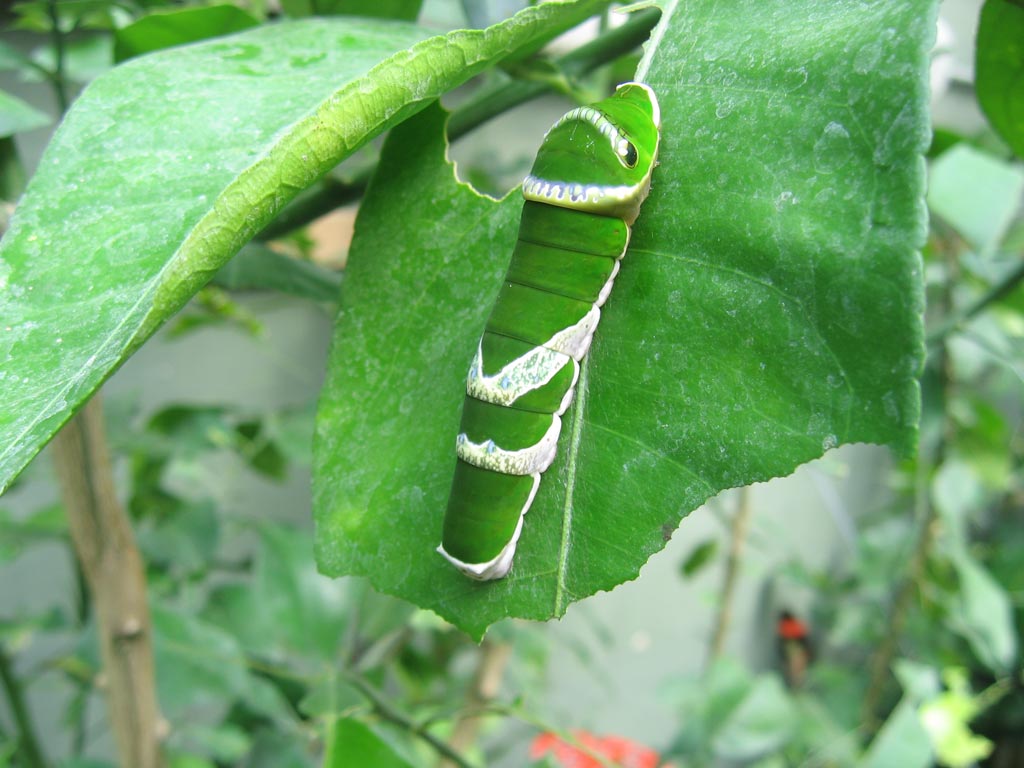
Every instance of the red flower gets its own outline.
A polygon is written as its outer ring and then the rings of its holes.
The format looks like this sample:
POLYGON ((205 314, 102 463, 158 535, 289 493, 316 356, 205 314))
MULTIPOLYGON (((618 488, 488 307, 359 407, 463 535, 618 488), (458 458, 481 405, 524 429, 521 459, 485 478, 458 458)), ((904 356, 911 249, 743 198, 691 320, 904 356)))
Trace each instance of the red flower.
POLYGON ((631 740, 616 736, 598 737, 583 731, 577 731, 572 734, 576 741, 583 749, 565 742, 553 733, 544 733, 536 737, 531 744, 530 758, 537 759, 550 753, 563 768, 604 768, 603 764, 588 752, 599 755, 618 768, 656 768, 661 763, 658 753, 631 740))

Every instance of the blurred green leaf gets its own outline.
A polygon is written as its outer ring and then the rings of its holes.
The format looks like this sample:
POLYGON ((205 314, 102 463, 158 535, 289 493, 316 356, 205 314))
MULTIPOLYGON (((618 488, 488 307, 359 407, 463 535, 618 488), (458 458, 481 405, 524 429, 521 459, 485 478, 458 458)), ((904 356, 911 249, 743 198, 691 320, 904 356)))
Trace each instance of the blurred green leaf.
POLYGON ((251 745, 248 735, 240 727, 229 724, 208 725, 210 726, 195 725, 188 728, 187 740, 219 763, 228 763, 235 764, 247 753, 251 745))
POLYGON ((0 138, 8 137, 16 133, 35 129, 52 123, 51 117, 22 100, 0 89, 0 138))
POLYGON ((1019 158, 1024 158, 1024 8, 1018 0, 986 0, 981 12, 975 47, 975 89, 979 104, 994 128, 1010 146, 1019 158))
POLYGON ((735 660, 724 657, 715 660, 705 674, 673 681, 665 690, 665 696, 672 703, 678 725, 678 733, 670 754, 691 758, 699 765, 713 760, 712 745, 717 738, 720 730, 754 687, 754 680, 751 674, 735 660))
POLYGON ((0 40, 0 71, 7 71, 21 69, 29 64, 28 58, 17 49, 4 40, 0 40))
POLYGON ((906 696, 910 701, 918 703, 935 697, 941 690, 941 681, 937 670, 932 666, 905 659, 897 659, 893 665, 893 670, 906 696))
POLYGON ((313 764, 302 739, 275 729, 263 728, 256 732, 250 752, 243 768, 309 768, 313 764))
POLYGON ((194 755, 184 754, 176 754, 172 752, 167 758, 169 768, 217 768, 217 765, 211 760, 194 755))
POLYGON ((279 448, 289 462, 309 467, 312 460, 312 444, 315 425, 315 402, 310 402, 308 405, 284 410, 276 413, 270 414, 264 423, 268 436, 279 448))
POLYGON ((791 738, 795 729, 796 712, 788 693, 777 676, 771 674, 759 677, 742 701, 730 714, 715 735, 713 744, 716 755, 727 760, 751 760, 771 753, 782 748, 791 738))
POLYGON ((244 10, 233 5, 213 5, 176 9, 161 9, 115 31, 113 53, 116 62, 122 62, 133 57, 158 50, 226 35, 260 25, 259 21, 244 10))
POLYGON ((307 716, 313 718, 321 718, 325 717, 329 720, 339 717, 348 717, 354 710, 367 707, 367 700, 358 690, 343 678, 333 673, 329 673, 320 677, 310 688, 299 704, 300 711, 307 716))
POLYGON ((392 748, 366 725, 354 719, 347 718, 338 720, 330 727, 322 768, 365 768, 370 765, 376 768, 412 768, 411 764, 398 755, 392 748))
POLYGON ((932 485, 932 499, 945 524, 947 533, 963 546, 967 543, 971 524, 983 506, 987 497, 977 475, 966 462, 955 458, 943 462, 934 475, 932 485))
POLYGON ((952 558, 959 579, 959 590, 949 601, 950 618, 952 627, 964 636, 981 663, 998 676, 1005 674, 1013 667, 1019 646, 1014 623, 1012 602, 1004 587, 998 583, 980 563, 961 549, 953 553, 952 558))
POLYGON ((229 290, 270 290, 317 301, 336 302, 342 274, 329 271, 312 263, 280 254, 263 245, 250 242, 218 272, 213 281, 218 285, 229 290))
POLYGON ((260 542, 251 583, 223 585, 211 593, 206 614, 221 627, 234 635, 249 653, 268 659, 285 658, 297 666, 318 671, 335 659, 344 635, 347 618, 345 593, 347 585, 327 578, 317 573, 311 557, 312 543, 308 533, 267 523, 258 527, 260 542))
POLYGON ((233 300, 227 292, 213 285, 208 285, 200 289, 186 310, 174 319, 168 330, 169 337, 177 339, 188 333, 205 327, 231 325, 243 332, 253 336, 259 336, 262 332, 262 325, 256 317, 243 306, 233 300))
POLYGON ((443 115, 432 109, 392 131, 356 225, 318 418, 314 478, 318 564, 329 575, 366 575, 377 588, 429 608, 477 638, 499 617, 560 617, 570 603, 633 578, 685 515, 719 490, 781 475, 843 442, 883 442, 907 452, 916 442, 919 405, 917 377, 922 361, 919 247, 925 234, 922 154, 927 145, 926 62, 935 20, 931 0, 869 5, 744 1, 723 15, 718 3, 701 0, 667 18, 647 80, 659 94, 664 136, 659 168, 580 381, 585 400, 566 413, 558 457, 540 485, 510 575, 498 582, 472 583, 436 554, 454 460, 454 443, 467 368, 514 243, 519 197, 493 202, 456 183, 442 142, 443 115))
POLYGON ((859 768, 930 768, 933 764, 933 754, 928 735, 921 724, 914 704, 908 699, 904 698, 890 715, 872 742, 859 768))
POLYGON ((151 607, 154 629, 154 653, 161 707, 165 715, 181 727, 187 723, 199 727, 221 720, 233 704, 240 704, 275 721, 288 722, 294 719, 286 702, 264 681, 251 675, 247 660, 237 640, 219 628, 193 615, 156 604, 151 607))
POLYGON ((942 765, 952 768, 969 768, 988 756, 992 752, 994 745, 991 741, 972 732, 969 725, 981 709, 970 692, 964 669, 947 669, 943 676, 948 687, 947 691, 937 695, 922 705, 919 712, 922 724, 932 740, 936 755, 942 765))
POLYGON ((68 532, 63 507, 59 505, 51 505, 35 512, 26 517, 16 517, 6 509, 0 508, 0 561, 11 560, 23 553, 25 549, 35 544, 50 541, 68 541, 68 532))
POLYGON ((968 145, 960 144, 947 151, 932 164, 927 198, 931 210, 940 216, 976 249, 984 254, 991 254, 999 245, 1017 211, 1024 188, 1024 171, 1001 161, 968 145))
POLYGON ((288 467, 288 462, 286 457, 272 440, 268 438, 262 421, 247 421, 236 426, 236 431, 242 442, 240 452, 254 471, 269 478, 280 481, 285 478, 288 467))
POLYGON ((718 548, 718 539, 709 539, 696 546, 683 562, 680 567, 682 575, 687 578, 691 578, 706 565, 713 561, 718 548))
POLYGON ((138 544, 144 555, 147 564, 161 566, 176 574, 192 574, 206 571, 213 560, 220 542, 220 522, 215 505, 211 502, 189 503, 183 502, 172 512, 160 515, 150 525, 140 524, 137 536, 138 544))

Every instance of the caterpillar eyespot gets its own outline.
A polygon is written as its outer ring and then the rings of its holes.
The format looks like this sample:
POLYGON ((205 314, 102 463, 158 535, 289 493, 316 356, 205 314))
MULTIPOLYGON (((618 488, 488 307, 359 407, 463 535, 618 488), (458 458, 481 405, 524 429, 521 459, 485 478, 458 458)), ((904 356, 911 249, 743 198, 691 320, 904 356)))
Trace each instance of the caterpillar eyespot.
POLYGON ((622 153, 623 161, 628 168, 634 168, 639 158, 636 147, 631 143, 627 142, 624 152, 622 153))
POLYGON ((464 574, 478 580, 500 579, 509 572, 526 515, 540 486, 541 476, 555 459, 562 415, 572 402, 581 360, 587 353, 629 241, 630 229, 649 190, 659 145, 660 111, 654 92, 642 83, 621 84, 611 97, 592 105, 569 110, 547 133, 530 173, 523 182, 524 207, 517 241, 506 278, 481 337, 466 380, 466 395, 456 447, 457 461, 438 551, 464 574))

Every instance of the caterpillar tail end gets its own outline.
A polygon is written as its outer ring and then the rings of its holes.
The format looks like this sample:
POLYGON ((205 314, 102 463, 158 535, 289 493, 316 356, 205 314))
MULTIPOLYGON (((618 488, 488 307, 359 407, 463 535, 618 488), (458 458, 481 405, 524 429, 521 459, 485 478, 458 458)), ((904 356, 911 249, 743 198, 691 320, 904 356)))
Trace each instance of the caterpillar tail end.
POLYGON ((469 578, 480 581, 496 580, 505 577, 511 568, 518 540, 522 530, 523 516, 520 516, 518 524, 512 537, 509 541, 495 557, 490 560, 479 563, 467 563, 449 554, 444 548, 443 544, 438 546, 436 551, 469 578))

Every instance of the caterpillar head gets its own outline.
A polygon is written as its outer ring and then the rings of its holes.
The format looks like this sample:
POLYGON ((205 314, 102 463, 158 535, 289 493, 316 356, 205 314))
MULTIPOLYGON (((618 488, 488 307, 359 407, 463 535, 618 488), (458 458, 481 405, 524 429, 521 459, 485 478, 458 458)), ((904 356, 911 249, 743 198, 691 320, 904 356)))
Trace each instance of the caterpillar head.
POLYGON ((523 193, 527 200, 620 217, 632 224, 649 189, 659 144, 660 112, 655 94, 647 85, 632 82, 620 85, 612 96, 595 104, 573 109, 557 121, 547 133, 531 171, 523 183, 523 193))

